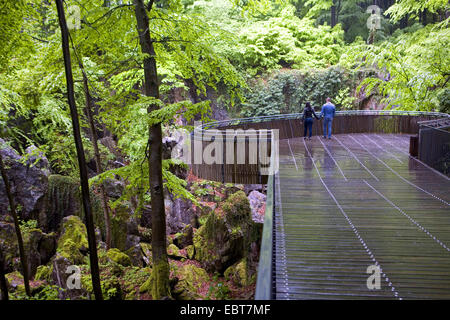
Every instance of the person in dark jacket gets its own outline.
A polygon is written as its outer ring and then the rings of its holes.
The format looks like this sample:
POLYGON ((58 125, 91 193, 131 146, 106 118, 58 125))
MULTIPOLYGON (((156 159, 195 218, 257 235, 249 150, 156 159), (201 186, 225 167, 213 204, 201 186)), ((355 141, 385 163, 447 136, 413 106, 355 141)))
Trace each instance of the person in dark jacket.
POLYGON ((315 119, 319 119, 319 118, 315 113, 313 108, 309 102, 307 102, 303 112, 302 120, 304 121, 304 139, 308 138, 307 137, 307 132, 309 129, 309 139, 311 139, 312 133, 313 117, 317 118, 315 119))

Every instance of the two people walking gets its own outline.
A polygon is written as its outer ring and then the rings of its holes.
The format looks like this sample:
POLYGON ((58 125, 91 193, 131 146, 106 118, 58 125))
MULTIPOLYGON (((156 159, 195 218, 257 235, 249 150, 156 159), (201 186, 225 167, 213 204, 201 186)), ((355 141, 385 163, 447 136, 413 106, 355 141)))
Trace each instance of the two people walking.
POLYGON ((323 130, 324 138, 328 138, 331 139, 332 126, 332 122, 335 115, 335 109, 336 111, 335 105, 331 103, 331 99, 327 98, 325 103, 322 107, 320 114, 317 116, 313 108, 309 102, 307 102, 303 112, 302 118, 304 122, 304 139, 311 139, 312 134, 313 116, 318 120, 323 117, 324 119, 323 126, 323 130), (309 136, 306 135, 309 131, 309 136))

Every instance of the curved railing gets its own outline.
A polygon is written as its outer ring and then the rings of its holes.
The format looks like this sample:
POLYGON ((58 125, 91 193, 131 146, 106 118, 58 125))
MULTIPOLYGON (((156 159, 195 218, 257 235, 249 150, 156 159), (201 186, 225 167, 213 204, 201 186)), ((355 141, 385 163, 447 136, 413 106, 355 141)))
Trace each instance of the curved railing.
MULTIPOLYGON (((217 121, 203 124, 195 128, 192 134, 194 142, 201 144, 201 150, 197 149, 192 156, 206 149, 211 142, 216 141, 228 146, 245 142, 244 153, 245 160, 239 160, 236 153, 237 147, 223 148, 221 159, 235 159, 230 163, 203 163, 192 160, 191 168, 195 176, 206 179, 224 182, 250 184, 267 182, 267 174, 261 174, 261 166, 260 162, 251 163, 251 147, 255 140, 261 141, 262 136, 269 141, 272 137, 273 129, 277 130, 277 138, 281 140, 303 136, 302 113, 294 113, 217 121)), ((350 111, 337 111, 333 124, 333 134, 360 133, 395 133, 418 134, 420 126, 424 123, 430 124, 450 121, 450 114, 431 112, 388 110, 354 110, 350 111)), ((314 121, 313 130, 313 135, 322 135, 323 133, 321 121, 314 121)))
MULTIPOLYGON (((207 129, 217 129, 222 130, 228 127, 233 127, 250 123, 253 124, 264 122, 268 122, 280 120, 300 120, 302 117, 302 113, 293 113, 289 114, 281 114, 266 116, 259 116, 255 117, 241 118, 217 121, 206 123, 196 127, 194 130, 197 134, 208 134, 207 129)), ((428 118, 437 118, 439 119, 444 118, 450 121, 450 115, 445 113, 436 112, 414 111, 388 110, 350 110, 346 111, 336 111, 336 117, 349 116, 408 116, 428 118)), ((435 121, 435 119, 431 119, 429 120, 422 120, 430 123, 435 121)))

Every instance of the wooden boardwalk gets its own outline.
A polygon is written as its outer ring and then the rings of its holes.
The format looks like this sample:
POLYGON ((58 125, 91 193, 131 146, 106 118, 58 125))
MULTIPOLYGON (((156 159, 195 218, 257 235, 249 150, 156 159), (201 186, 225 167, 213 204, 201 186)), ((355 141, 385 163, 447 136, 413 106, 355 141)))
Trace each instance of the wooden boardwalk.
POLYGON ((450 299, 450 179, 434 171, 408 155, 409 135, 371 134, 346 134, 334 136, 331 140, 315 136, 311 141, 298 138, 280 141, 280 170, 275 180, 275 293, 275 299, 450 299), (369 276, 366 269, 372 265, 380 266, 381 273, 381 289, 369 290, 366 282, 369 276))

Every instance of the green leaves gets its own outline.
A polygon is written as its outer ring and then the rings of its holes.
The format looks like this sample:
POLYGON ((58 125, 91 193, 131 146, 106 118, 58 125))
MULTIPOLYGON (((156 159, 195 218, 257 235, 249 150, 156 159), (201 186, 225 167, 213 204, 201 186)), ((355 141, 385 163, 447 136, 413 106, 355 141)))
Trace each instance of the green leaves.
POLYGON ((448 0, 398 0, 384 13, 389 16, 393 22, 397 22, 405 16, 409 14, 417 14, 422 11, 427 10, 433 14, 439 10, 444 10, 444 11, 449 9, 449 4, 448 0))
POLYGON ((351 73, 345 71, 338 67, 331 67, 325 70, 315 70, 303 71, 295 70, 289 71, 285 70, 277 72, 267 79, 260 79, 251 86, 251 90, 245 94, 246 100, 241 106, 244 117, 271 115, 282 113, 297 113, 302 111, 306 102, 310 102, 318 111, 324 103, 327 97, 338 98, 337 103, 337 107, 349 108, 353 107, 354 99, 350 99, 350 87, 354 86, 351 73))
POLYGON ((448 76, 450 72, 450 50, 447 45, 450 40, 450 30, 439 26, 428 26, 411 33, 401 34, 395 38, 373 46, 359 45, 350 49, 347 55, 342 60, 342 64, 349 66, 359 62, 359 67, 370 69, 374 71, 375 75, 364 80, 357 90, 364 90, 366 95, 379 92, 384 97, 383 102, 389 107, 399 108, 405 110, 420 110, 425 111, 440 110, 442 104, 440 98, 448 88, 448 76))
POLYGON ((289 66, 300 69, 305 68, 324 68, 338 61, 343 45, 343 32, 337 27, 332 29, 327 26, 321 26, 315 27, 313 20, 307 19, 300 19, 295 16, 291 10, 286 9, 282 12, 280 17, 272 18, 266 21, 257 22, 244 29, 241 33, 241 41, 242 47, 241 52, 245 65, 249 66, 247 70, 251 73, 255 73, 265 70, 271 70, 289 66))

